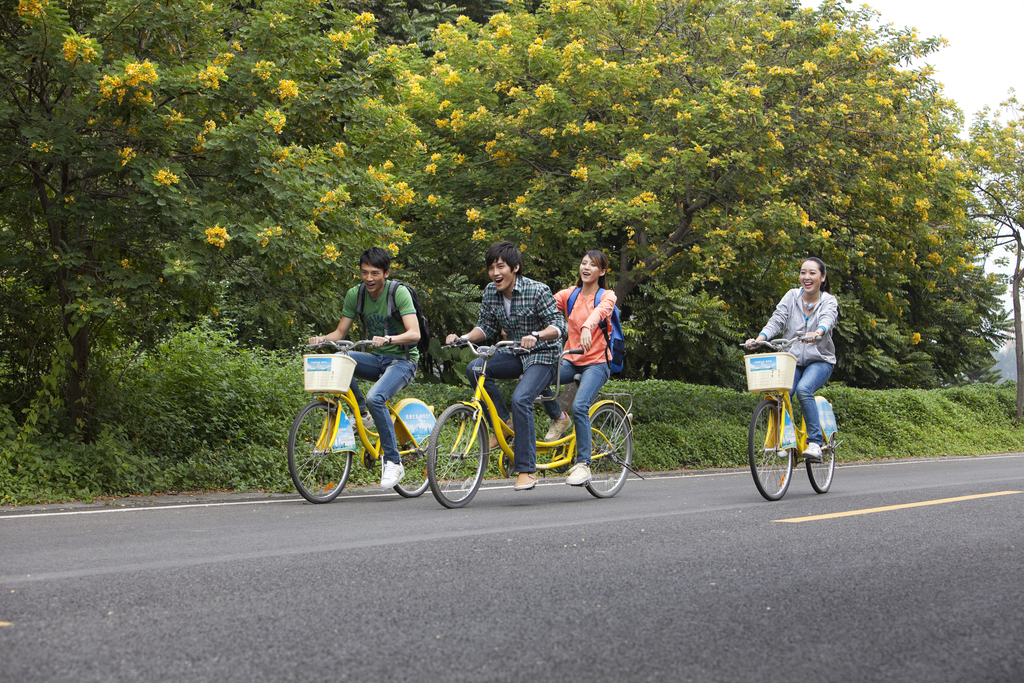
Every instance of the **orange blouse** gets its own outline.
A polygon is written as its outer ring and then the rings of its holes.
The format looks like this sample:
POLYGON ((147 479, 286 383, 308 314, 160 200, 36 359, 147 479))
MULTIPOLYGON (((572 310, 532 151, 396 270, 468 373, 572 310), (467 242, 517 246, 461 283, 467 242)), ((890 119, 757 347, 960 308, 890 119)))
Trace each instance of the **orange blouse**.
MULTIPOLYGON (((589 351, 582 355, 565 355, 564 359, 575 365, 592 365, 606 362, 605 350, 606 346, 604 335, 598 326, 600 322, 610 316, 617 300, 615 293, 606 289, 596 310, 594 304, 596 296, 586 296, 581 292, 577 297, 568 320, 568 337, 564 349, 580 349, 580 330, 586 326, 591 332, 592 345, 589 351)), ((571 287, 557 292, 554 296, 559 311, 564 314, 567 308, 569 297, 576 288, 571 287)))

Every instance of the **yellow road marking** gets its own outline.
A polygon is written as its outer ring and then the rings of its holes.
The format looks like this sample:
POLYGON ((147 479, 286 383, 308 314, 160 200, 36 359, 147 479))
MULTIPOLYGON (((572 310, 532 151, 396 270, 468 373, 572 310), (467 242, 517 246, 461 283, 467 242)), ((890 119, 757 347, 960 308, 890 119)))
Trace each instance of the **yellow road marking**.
POLYGON ((0 627, 8 627, 14 625, 10 622, 8 622, 0 621, 0 627))
POLYGON ((913 503, 880 507, 820 515, 796 518, 772 520, 778 522, 796 523, 860 515, 894 510, 949 503, 984 498, 1023 493, 1019 491, 1003 491, 992 493, 966 496, 913 503))

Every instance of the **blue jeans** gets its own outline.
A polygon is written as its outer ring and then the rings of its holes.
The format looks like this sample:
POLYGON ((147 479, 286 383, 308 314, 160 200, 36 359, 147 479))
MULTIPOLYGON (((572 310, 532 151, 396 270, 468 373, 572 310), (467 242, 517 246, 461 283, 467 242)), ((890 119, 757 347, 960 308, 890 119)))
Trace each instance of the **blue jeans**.
POLYGON ((796 368, 794 379, 794 393, 798 399, 807 428, 808 441, 822 446, 824 440, 820 425, 819 416, 814 394, 824 386, 833 372, 834 366, 826 362, 815 362, 805 366, 796 368))
MULTIPOLYGON (((513 354, 497 353, 488 363, 485 377, 484 388, 494 405, 500 419, 508 421, 509 411, 493 379, 515 379, 522 376, 512 396, 512 412, 513 430, 521 437, 514 440, 513 446, 515 469, 517 473, 534 473, 536 469, 535 428, 533 408, 533 401, 551 382, 555 369, 555 364, 534 364, 524 370, 521 358, 513 354)), ((479 358, 469 364, 466 371, 469 381, 475 387, 479 379, 483 360, 479 358)), ((546 409, 550 404, 558 417, 561 412, 555 401, 544 403, 546 409)))
POLYGON ((589 412, 595 398, 610 376, 610 369, 607 363, 579 366, 573 364, 563 358, 560 368, 560 381, 563 387, 574 380, 575 375, 581 375, 578 389, 572 405, 572 416, 576 437, 577 462, 590 465, 591 457, 591 426, 589 412))
POLYGON ((356 399, 360 411, 368 411, 372 417, 381 442, 382 458, 385 462, 397 463, 401 462, 393 425, 386 402, 411 383, 415 376, 416 364, 404 358, 397 356, 359 352, 351 352, 351 356, 357 363, 352 381, 350 386, 356 399), (376 382, 364 398, 356 382, 356 378, 376 382))

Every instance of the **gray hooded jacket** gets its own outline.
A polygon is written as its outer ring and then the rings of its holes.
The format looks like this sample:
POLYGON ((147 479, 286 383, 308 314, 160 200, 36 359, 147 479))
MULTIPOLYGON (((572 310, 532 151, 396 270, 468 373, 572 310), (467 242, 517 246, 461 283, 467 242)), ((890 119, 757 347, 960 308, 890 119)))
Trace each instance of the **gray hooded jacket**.
POLYGON ((824 361, 835 366, 836 358, 832 334, 838 315, 838 303, 836 297, 826 292, 821 292, 819 301, 810 312, 805 309, 802 298, 802 288, 796 288, 787 292, 777 306, 775 311, 761 332, 769 341, 781 332, 784 339, 807 336, 814 333, 819 326, 825 329, 820 341, 816 343, 796 343, 787 350, 797 357, 797 366, 803 367, 811 363, 824 361))

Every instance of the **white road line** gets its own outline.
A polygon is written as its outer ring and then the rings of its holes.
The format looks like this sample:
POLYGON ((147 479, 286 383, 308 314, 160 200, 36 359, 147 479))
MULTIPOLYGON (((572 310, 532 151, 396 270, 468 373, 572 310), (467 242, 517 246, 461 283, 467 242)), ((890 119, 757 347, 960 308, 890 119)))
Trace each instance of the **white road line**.
MULTIPOLYGON (((302 498, 280 498, 243 501, 237 501, 210 503, 187 503, 172 505, 130 507, 113 507, 91 510, 83 510, 13 514, 7 515, 0 513, 0 522, 6 521, 61 516, 73 516, 114 513, 236 506, 303 502, 302 498)), ((897 460, 889 462, 866 462, 854 464, 836 464, 840 469, 848 469, 874 466, 927 464, 994 459, 1021 458, 1024 454, 1017 453, 985 456, 955 456, 939 459, 905 460, 897 460)), ((704 472, 685 474, 655 475, 647 478, 659 480, 700 478, 730 476, 747 473, 746 468, 720 472, 704 472)), ((396 496, 390 492, 353 494, 339 496, 344 500, 396 496)), ((499 486, 482 486, 479 492, 505 490, 512 488, 510 483, 499 486)), ((537 487, 564 486, 564 481, 538 483, 537 487)), ((633 484, 640 483, 634 480, 629 481, 633 484)))

